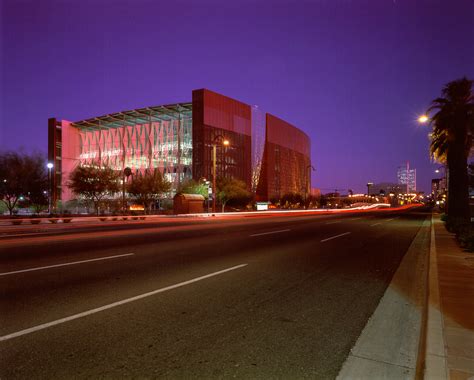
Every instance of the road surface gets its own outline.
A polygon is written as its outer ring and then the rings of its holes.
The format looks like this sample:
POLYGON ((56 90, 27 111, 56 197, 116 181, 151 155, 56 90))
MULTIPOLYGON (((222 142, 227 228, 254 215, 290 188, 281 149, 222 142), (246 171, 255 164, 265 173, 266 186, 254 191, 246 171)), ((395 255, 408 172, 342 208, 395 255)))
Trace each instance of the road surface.
POLYGON ((419 210, 322 216, 246 217, 215 220, 211 218, 167 223, 159 222, 133 226, 82 228, 56 234, 53 229, 20 237, 10 233, 0 238, 0 378, 174 378, 335 378, 368 319, 372 315, 401 260, 428 214, 419 210))

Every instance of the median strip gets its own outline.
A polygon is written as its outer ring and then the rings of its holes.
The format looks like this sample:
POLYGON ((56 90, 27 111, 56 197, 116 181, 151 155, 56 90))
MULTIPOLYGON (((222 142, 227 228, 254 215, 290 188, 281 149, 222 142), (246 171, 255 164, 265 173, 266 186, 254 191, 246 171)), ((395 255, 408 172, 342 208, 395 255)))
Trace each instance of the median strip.
POLYGON ((350 234, 352 232, 347 232, 331 237, 321 240, 320 242, 324 242, 332 240, 337 238, 340 237, 350 234))
POLYGON ((119 301, 100 307, 70 316, 36 326, 23 330, 6 335, 0 337, 0 341, 6 341, 20 336, 25 335, 41 330, 87 316, 106 310, 129 303, 161 293, 170 290, 174 289, 215 276, 247 266, 249 264, 245 263, 205 275, 173 285, 162 288, 136 296, 119 301))
POLYGON ((20 270, 2 273, 0 273, 0 276, 4 276, 21 273, 42 270, 52 268, 74 265, 91 262, 112 259, 122 257, 131 256, 135 254, 133 253, 127 253, 129 254, 125 254, 103 257, 97 258, 67 263, 57 264, 48 266, 38 267, 20 270))
POLYGON ((284 230, 273 231, 267 232, 254 234, 248 235, 251 237, 261 236, 266 235, 280 233, 291 231, 290 229, 286 229, 284 230))

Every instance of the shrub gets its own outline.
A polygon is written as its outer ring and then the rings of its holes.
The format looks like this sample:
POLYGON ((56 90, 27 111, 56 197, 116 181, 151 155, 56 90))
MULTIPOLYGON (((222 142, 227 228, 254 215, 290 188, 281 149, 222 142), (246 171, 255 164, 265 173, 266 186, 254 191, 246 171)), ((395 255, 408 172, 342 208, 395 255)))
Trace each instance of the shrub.
POLYGON ((464 231, 457 236, 461 247, 464 248, 469 251, 472 252, 474 251, 474 231, 467 231, 469 232, 464 231))
POLYGON ((70 223, 72 220, 72 218, 62 218, 63 223, 70 223))
POLYGON ((99 220, 103 222, 108 220, 107 219, 106 217, 105 217, 100 217, 99 220))
POLYGON ((56 224, 57 223, 59 219, 57 218, 49 218, 48 221, 53 224, 56 224))
POLYGON ((459 233, 463 233, 466 231, 470 229, 470 224, 462 218, 448 217, 446 219, 446 229, 450 232, 455 233, 457 236, 459 233))

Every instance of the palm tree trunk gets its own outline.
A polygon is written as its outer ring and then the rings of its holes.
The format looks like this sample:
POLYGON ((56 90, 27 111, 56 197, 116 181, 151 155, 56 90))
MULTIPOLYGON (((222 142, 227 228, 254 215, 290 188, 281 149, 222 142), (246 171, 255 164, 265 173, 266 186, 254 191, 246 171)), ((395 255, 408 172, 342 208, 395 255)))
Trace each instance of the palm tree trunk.
POLYGON ((467 162, 467 158, 464 152, 464 147, 458 143, 449 150, 447 158, 449 174, 448 193, 448 216, 451 218, 461 219, 468 222, 470 218, 468 181, 467 162))

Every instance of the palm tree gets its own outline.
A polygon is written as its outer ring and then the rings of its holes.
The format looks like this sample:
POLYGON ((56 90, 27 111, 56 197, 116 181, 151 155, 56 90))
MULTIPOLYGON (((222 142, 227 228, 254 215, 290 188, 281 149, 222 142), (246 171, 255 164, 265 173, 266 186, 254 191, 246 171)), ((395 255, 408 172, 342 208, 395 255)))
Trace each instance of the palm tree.
POLYGON ((434 160, 447 164, 449 176, 448 191, 448 217, 468 220, 470 216, 469 203, 467 162, 472 144, 472 135, 474 131, 474 96, 472 92, 472 81, 464 78, 446 84, 442 91, 442 97, 433 100, 428 112, 437 111, 431 118, 432 131, 431 136, 430 153, 434 160))

